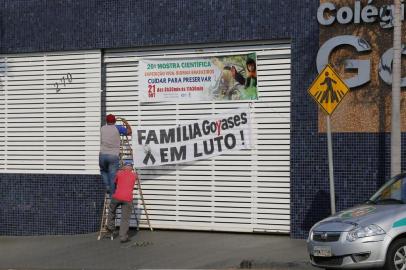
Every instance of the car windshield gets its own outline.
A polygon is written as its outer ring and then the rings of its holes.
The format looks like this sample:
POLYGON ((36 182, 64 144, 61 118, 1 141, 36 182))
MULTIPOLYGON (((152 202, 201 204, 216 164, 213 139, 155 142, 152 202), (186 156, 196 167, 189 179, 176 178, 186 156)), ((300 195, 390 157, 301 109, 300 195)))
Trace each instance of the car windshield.
POLYGON ((392 179, 383 185, 367 202, 373 204, 404 204, 406 201, 406 177, 402 176, 403 177, 396 177, 392 179))

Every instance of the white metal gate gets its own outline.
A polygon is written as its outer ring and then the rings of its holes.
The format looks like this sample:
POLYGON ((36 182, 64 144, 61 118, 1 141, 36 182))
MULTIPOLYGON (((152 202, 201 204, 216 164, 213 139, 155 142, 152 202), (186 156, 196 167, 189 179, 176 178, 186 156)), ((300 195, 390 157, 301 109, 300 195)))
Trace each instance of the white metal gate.
POLYGON ((183 121, 194 120, 204 115, 215 114, 237 107, 247 101, 180 103, 140 103, 138 97, 138 60, 144 57, 155 56, 171 57, 200 56, 227 53, 240 53, 257 52, 259 100, 251 103, 253 122, 253 149, 240 151, 210 159, 182 164, 141 170, 141 176, 144 195, 153 227, 158 228, 252 232, 257 231, 289 233, 290 229, 290 57, 291 48, 288 41, 259 43, 220 44, 199 46, 169 47, 106 51, 104 59, 106 66, 106 100, 107 112, 126 117, 136 130, 136 125, 151 126, 174 125, 183 121))
POLYGON ((98 162, 101 103, 100 99, 101 71, 101 52, 97 50, 87 51, 54 52, 0 55, 0 172, 15 173, 32 173, 99 174, 98 162))

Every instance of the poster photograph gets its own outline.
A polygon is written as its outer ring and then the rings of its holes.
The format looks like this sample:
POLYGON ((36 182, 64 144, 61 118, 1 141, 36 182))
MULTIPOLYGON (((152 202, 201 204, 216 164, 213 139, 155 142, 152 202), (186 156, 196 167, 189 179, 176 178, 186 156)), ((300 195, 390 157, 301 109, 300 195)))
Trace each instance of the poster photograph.
POLYGON ((257 81, 257 61, 255 52, 247 54, 229 55, 197 58, 159 58, 143 59, 139 61, 139 89, 141 102, 170 102, 211 101, 238 100, 258 100, 257 81))

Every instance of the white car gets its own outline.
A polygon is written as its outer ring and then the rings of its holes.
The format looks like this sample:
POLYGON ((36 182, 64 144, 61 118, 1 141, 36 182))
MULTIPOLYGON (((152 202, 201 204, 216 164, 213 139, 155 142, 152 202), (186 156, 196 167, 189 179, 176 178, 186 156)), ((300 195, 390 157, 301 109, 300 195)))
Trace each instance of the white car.
POLYGON ((384 185, 367 201, 363 204, 346 210, 324 219, 317 223, 311 228, 307 242, 308 251, 310 255, 311 263, 315 266, 327 269, 353 269, 383 267, 387 270, 406 270, 406 172, 393 178, 384 185))

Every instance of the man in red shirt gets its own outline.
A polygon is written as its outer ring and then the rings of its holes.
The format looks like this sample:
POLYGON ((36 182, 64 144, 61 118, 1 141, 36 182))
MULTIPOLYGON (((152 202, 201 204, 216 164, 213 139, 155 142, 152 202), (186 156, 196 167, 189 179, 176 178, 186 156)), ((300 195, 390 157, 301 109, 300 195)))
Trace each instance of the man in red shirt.
POLYGON ((107 228, 110 232, 114 232, 115 224, 114 222, 117 208, 120 204, 122 209, 121 217, 119 234, 120 240, 123 243, 129 241, 128 233, 129 227, 129 223, 133 206, 133 192, 134 186, 137 180, 137 176, 133 169, 133 164, 131 160, 126 160, 124 165, 117 173, 115 179, 116 189, 113 195, 109 207, 107 221, 107 228))

